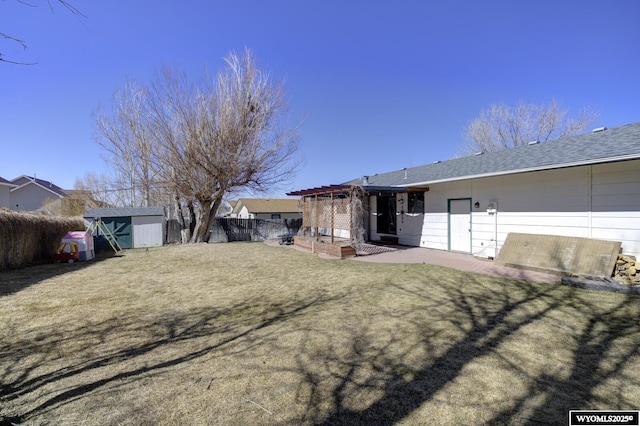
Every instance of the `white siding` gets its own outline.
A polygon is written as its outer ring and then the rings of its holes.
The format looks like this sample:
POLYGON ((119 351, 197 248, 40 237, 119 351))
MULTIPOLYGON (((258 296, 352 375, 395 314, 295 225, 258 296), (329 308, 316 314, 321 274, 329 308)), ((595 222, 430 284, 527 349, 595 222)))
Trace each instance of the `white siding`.
MULTIPOLYGON (((472 254, 483 257, 495 257, 510 232, 581 237, 617 241, 621 241, 623 252, 640 257, 640 160, 624 162, 527 173, 505 176, 429 185, 429 191, 425 192, 425 214, 414 217, 403 215, 398 222, 398 235, 400 243, 444 250, 448 250, 449 238, 449 218, 447 204, 449 199, 472 198, 472 254), (497 204, 496 214, 491 214, 486 210, 491 201, 497 204)), ((379 238, 376 229, 376 197, 371 197, 371 239, 379 238)))
POLYGON ((624 253, 634 255, 640 258, 640 161, 630 161, 617 163, 598 165, 592 166, 592 205, 591 232, 592 238, 618 241, 622 241, 622 249, 624 253))
POLYGON ((251 214, 248 210, 246 206, 243 206, 239 213, 237 214, 237 218, 247 219, 251 219, 253 218, 253 214, 251 214))
POLYGON ((10 209, 11 208, 10 201, 10 191, 11 187, 4 185, 0 184, 0 208, 6 208, 10 209))
POLYGON ((33 211, 39 209, 45 200, 55 200, 60 198, 59 196, 52 192, 42 188, 35 184, 29 184, 31 185, 26 185, 10 192, 10 208, 14 210, 27 211, 33 211))
POLYGON ((448 228, 446 199, 469 196, 481 205, 473 208, 472 223, 472 252, 478 256, 494 257, 509 233, 517 232, 581 237, 623 241, 623 252, 640 256, 640 161, 618 163, 530 173, 455 183, 432 185, 426 194, 427 213, 423 224, 421 246, 447 250, 448 228), (493 201, 497 202, 497 213, 487 214, 487 205, 493 201))
POLYGON ((163 236, 164 226, 164 218, 160 216, 132 216, 133 238, 133 248, 153 247, 162 246, 164 240, 163 236))

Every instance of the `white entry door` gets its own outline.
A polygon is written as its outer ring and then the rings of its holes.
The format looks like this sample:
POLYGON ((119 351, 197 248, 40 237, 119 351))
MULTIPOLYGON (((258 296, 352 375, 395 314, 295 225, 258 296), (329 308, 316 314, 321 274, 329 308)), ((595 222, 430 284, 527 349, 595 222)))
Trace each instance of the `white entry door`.
POLYGON ((471 251, 471 199, 451 199, 449 203, 449 250, 470 253, 471 251))

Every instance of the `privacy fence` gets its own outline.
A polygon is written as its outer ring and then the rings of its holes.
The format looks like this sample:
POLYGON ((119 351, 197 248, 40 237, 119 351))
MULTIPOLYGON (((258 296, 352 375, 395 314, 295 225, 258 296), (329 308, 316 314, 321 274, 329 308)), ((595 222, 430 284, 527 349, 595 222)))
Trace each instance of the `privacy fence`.
POLYGON ((210 235, 209 242, 256 241, 262 241, 270 239, 278 239, 285 235, 295 235, 302 225, 302 219, 249 219, 227 218, 217 218, 210 230, 210 235))

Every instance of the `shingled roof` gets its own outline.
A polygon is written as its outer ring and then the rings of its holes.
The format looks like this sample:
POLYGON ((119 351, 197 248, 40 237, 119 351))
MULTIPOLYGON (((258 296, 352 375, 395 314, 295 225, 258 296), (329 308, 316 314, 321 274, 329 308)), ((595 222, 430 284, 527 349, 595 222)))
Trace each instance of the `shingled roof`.
POLYGON ((234 212, 238 212, 242 207, 244 205, 250 213, 297 213, 301 210, 298 204, 298 200, 290 199, 274 199, 252 198, 240 198, 234 208, 234 212))
POLYGON ((66 195, 65 191, 60 187, 54 184, 50 181, 48 181, 30 176, 24 175, 12 180, 12 183, 17 186, 11 191, 17 191, 23 187, 28 186, 26 185, 34 184, 51 192, 61 198, 65 197, 66 195), (24 183, 18 185, 14 183, 22 178, 26 178, 28 180, 24 183))
POLYGON ((110 217, 146 216, 164 216, 165 212, 163 206, 158 206, 154 207, 131 207, 109 208, 93 208, 87 209, 84 215, 85 218, 110 217))
POLYGON ((5 179, 1 177, 0 178, 0 184, 2 184, 8 186, 15 187, 16 185, 5 179))
POLYGON ((580 135, 487 153, 480 154, 384 173, 367 176, 368 183, 364 183, 361 177, 344 183, 344 185, 381 186, 396 186, 401 187, 414 186, 467 179, 560 168, 634 159, 640 159, 640 122, 613 128, 596 131, 580 135))

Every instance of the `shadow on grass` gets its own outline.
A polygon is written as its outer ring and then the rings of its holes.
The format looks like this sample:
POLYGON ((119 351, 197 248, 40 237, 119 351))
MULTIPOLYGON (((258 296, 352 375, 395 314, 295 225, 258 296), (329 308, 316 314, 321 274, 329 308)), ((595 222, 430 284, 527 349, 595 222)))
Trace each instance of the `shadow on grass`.
MULTIPOLYGON (((550 287, 504 286, 501 293, 473 291, 483 284, 479 282, 446 287, 447 300, 454 308, 455 316, 439 315, 437 305, 429 303, 432 299, 427 286, 419 290, 395 286, 397 291, 411 294, 417 302, 426 302, 417 309, 429 306, 436 309, 430 313, 430 322, 446 322, 457 331, 458 337, 452 340, 440 355, 427 358, 422 366, 417 368, 404 360, 417 349, 432 354, 434 337, 440 332, 426 323, 415 324, 421 331, 421 348, 407 347, 405 352, 392 357, 387 355, 390 346, 401 344, 401 335, 382 346, 372 344, 367 336, 371 331, 366 329, 352 336, 350 353, 337 359, 331 351, 315 354, 309 358, 298 357, 298 374, 305 378, 304 386, 309 388, 305 423, 317 425, 390 425, 405 419, 426 403, 433 401, 437 394, 460 379, 463 370, 475 362, 488 356, 500 357, 498 348, 515 334, 562 309, 584 317, 585 324, 567 345, 572 351, 570 374, 558 377, 550 372, 536 375, 516 363, 502 363, 497 367, 530 383, 528 391, 519 397, 514 396, 506 409, 484 406, 480 410, 491 414, 486 418, 473 420, 483 424, 567 424, 569 409, 637 409, 637 402, 625 396, 622 389, 604 399, 593 391, 607 379, 618 378, 637 390, 640 385, 638 376, 626 377, 623 371, 629 362, 637 363, 640 352, 639 298, 631 295, 610 310, 598 307, 598 294, 550 287), (364 408, 354 409, 359 394, 373 391, 381 395, 364 408), (317 367, 324 362, 326 371, 332 371, 331 385, 322 380, 317 367), (331 409, 326 410, 327 398, 331 400, 331 409), (326 387, 333 389, 328 397, 326 387)), ((450 424, 451 420, 433 416, 426 423, 450 424)), ((477 392, 481 394, 485 390, 478 387, 477 392)), ((455 410, 455 402, 449 410, 455 410)))
POLYGON ((52 260, 49 262, 42 262, 16 269, 0 271, 0 297, 11 295, 29 287, 51 278, 68 273, 73 271, 90 267, 96 263, 111 258, 116 257, 113 252, 99 252, 94 259, 87 261, 75 262, 71 264, 67 263, 56 263, 52 260))
POLYGON ((305 301, 297 301, 276 306, 270 305, 257 309, 244 304, 224 309, 203 308, 180 314, 171 312, 151 322, 141 322, 138 316, 126 319, 118 318, 77 328, 73 334, 59 332, 35 340, 30 336, 24 336, 23 340, 18 339, 10 344, 0 344, 0 361, 14 360, 14 366, 6 366, 0 380, 0 402, 13 400, 31 394, 38 394, 42 388, 70 379, 78 378, 77 384, 68 385, 73 382, 64 382, 63 391, 45 398, 33 408, 21 414, 20 418, 24 420, 73 401, 89 393, 111 384, 117 387, 143 376, 147 377, 168 368, 175 367, 225 348, 241 340, 245 343, 250 342, 254 333, 300 315, 312 307, 317 308, 331 299, 313 298, 305 301), (90 346, 108 341, 113 333, 145 337, 145 342, 124 347, 117 347, 100 355, 44 373, 38 373, 39 361, 35 360, 26 367, 22 364, 21 355, 28 353, 39 353, 42 361, 50 359, 59 348, 74 342, 85 342, 85 346, 77 350, 87 351, 90 346), (158 361, 137 360, 157 350, 179 343, 190 343, 197 349, 158 361), (87 382, 81 375, 104 367, 109 367, 120 372, 87 382), (201 338, 209 342, 212 337, 215 342, 203 345, 195 343, 201 338))
MULTIPOLYGON (((603 400, 597 389, 607 381, 625 381, 638 393, 638 375, 625 376, 630 363, 638 363, 640 352, 640 297, 619 295, 619 303, 600 304, 597 293, 567 287, 488 279, 453 273, 447 282, 432 282, 428 278, 396 279, 381 284, 363 285, 344 295, 330 296, 314 291, 301 298, 276 304, 242 303, 225 308, 197 308, 186 312, 174 311, 143 318, 138 314, 77 327, 71 333, 62 331, 43 336, 22 336, 0 344, 0 361, 5 367, 0 380, 0 402, 40 395, 35 403, 20 415, 24 419, 35 418, 105 387, 125 386, 133 381, 225 350, 242 360, 251 360, 254 347, 270 348, 272 356, 291 357, 294 361, 289 367, 269 367, 256 362, 255 367, 274 375, 293 373, 298 380, 290 386, 295 389, 297 402, 303 406, 303 414, 282 423, 325 425, 393 424, 408 419, 426 404, 433 403, 441 392, 453 392, 460 381, 469 380, 468 368, 492 358, 492 368, 521 379, 525 388, 498 402, 481 408, 484 417, 474 420, 484 424, 565 424, 569 408, 634 409, 623 387, 603 400), (571 355, 558 361, 568 363, 565 375, 532 368, 503 352, 511 339, 545 339, 535 334, 520 336, 541 322, 549 334, 556 327, 567 336, 566 348, 571 355), (89 354, 91 346, 100 346, 115 336, 131 335, 133 340, 110 349, 107 345, 95 354, 44 372, 40 363, 56 358, 55 351, 71 343, 84 342, 76 351, 89 354), (339 302, 344 314, 345 335, 340 340, 336 330, 313 326, 316 315, 319 322, 323 311, 339 302), (349 308, 363 301, 372 308, 360 317, 350 317, 349 308), (384 300, 402 298, 411 302, 401 309, 384 300), (292 343, 284 337, 287 332, 303 334, 292 343), (150 354, 181 344, 180 350, 168 350, 155 357, 150 354), (396 330, 382 329, 389 320, 400 327, 396 330), (32 354, 27 365, 21 360, 23 354, 32 354), (357 404, 364 394, 366 403, 357 404), (578 318, 572 323, 565 318, 578 318)), ((451 411, 467 403, 459 400, 447 406, 451 411)), ((420 418, 428 423, 444 423, 443 418, 420 418)), ((526 361, 536 363, 539 352, 526 361)), ((482 387, 470 391, 484 392, 482 387)))

